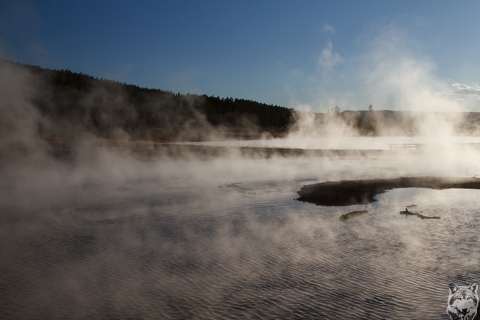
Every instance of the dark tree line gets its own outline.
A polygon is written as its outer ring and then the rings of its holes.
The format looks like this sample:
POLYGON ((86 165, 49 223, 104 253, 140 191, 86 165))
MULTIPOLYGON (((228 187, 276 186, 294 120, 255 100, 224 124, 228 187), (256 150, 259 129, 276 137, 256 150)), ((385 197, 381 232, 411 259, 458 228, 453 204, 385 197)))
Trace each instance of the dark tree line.
MULTIPOLYGON (((249 100, 190 94, 181 94, 163 90, 143 88, 133 85, 110 80, 100 79, 81 73, 75 73, 68 70, 52 70, 34 66, 23 65, 0 59, 0 68, 7 66, 18 73, 11 76, 28 72, 28 81, 17 81, 15 85, 28 87, 28 99, 41 116, 37 130, 41 137, 65 137, 72 138, 84 133, 106 138, 124 138, 162 140, 183 139, 201 139, 212 131, 255 132, 286 133, 295 121, 303 113, 283 107, 264 104, 249 100)), ((443 122, 453 123, 455 132, 461 134, 478 134, 480 130, 480 113, 430 113, 382 110, 375 112, 370 104, 367 111, 340 111, 339 107, 332 108, 327 114, 315 114, 315 128, 318 132, 327 134, 332 127, 340 127, 346 125, 362 136, 392 135, 420 135, 424 127, 423 123, 425 119, 435 117, 443 122)), ((0 98, 0 136, 7 136, 11 126, 2 112, 19 107, 9 100, 0 98)), ((9 81, 2 78, 0 92, 9 91, 9 81)))
POLYGON ((76 73, 69 70, 51 70, 35 66, 23 65, 4 60, 0 62, 14 65, 28 70, 33 77, 35 90, 32 100, 33 104, 45 118, 49 119, 50 125, 39 125, 39 132, 44 136, 74 135, 80 132, 91 132, 100 137, 111 137, 113 132, 121 131, 136 139, 141 138, 172 138, 185 129, 202 129, 220 127, 238 128, 247 127, 259 130, 285 131, 292 120, 293 109, 247 100, 190 94, 176 94, 170 91, 144 88, 116 81, 95 78, 83 73, 76 73))

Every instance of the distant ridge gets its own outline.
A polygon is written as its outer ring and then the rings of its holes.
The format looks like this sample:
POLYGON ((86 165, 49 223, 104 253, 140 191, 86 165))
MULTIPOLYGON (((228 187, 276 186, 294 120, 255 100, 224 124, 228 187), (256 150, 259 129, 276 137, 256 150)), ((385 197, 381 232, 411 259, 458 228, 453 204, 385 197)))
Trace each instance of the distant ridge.
MULTIPOLYGON (((87 132, 101 138, 122 138, 159 141, 198 141, 207 139, 219 133, 225 137, 251 139, 257 139, 266 135, 272 137, 281 137, 292 131, 304 129, 302 122, 296 122, 305 115, 313 116, 313 129, 317 135, 328 134, 334 129, 346 127, 351 128, 350 133, 366 136, 399 135, 414 135, 421 134, 427 119, 431 120, 429 125, 434 127, 437 120, 440 131, 444 123, 449 123, 456 134, 471 135, 480 133, 480 112, 456 113, 434 113, 379 110, 359 111, 341 111, 338 107, 327 113, 302 112, 280 106, 264 104, 249 100, 190 94, 181 94, 159 89, 149 89, 112 80, 100 79, 81 73, 76 73, 69 70, 51 70, 0 59, 1 84, 0 90, 10 90, 13 86, 21 92, 27 92, 31 109, 25 111, 32 114, 38 112, 43 120, 36 119, 38 136, 43 138, 60 137, 71 139, 87 132)), ((0 122, 0 138, 15 135, 7 113, 0 122)), ((9 104, 0 110, 10 110, 21 107, 23 102, 7 101, 0 102, 9 104)))
POLYGON ((292 120, 293 109, 260 103, 249 100, 190 94, 181 94, 163 90, 143 88, 133 85, 111 80, 100 79, 81 73, 76 73, 69 70, 52 70, 30 65, 25 65, 5 60, 0 60, 2 68, 9 66, 12 73, 27 70, 33 80, 33 95, 31 101, 34 107, 56 124, 53 129, 46 126, 39 127, 39 133, 44 136, 66 136, 76 134, 80 131, 89 131, 101 137, 110 137, 115 129, 120 129, 132 137, 140 139, 168 140, 176 137, 187 129, 201 130, 210 127, 244 128, 250 130, 280 132, 286 131, 292 120))

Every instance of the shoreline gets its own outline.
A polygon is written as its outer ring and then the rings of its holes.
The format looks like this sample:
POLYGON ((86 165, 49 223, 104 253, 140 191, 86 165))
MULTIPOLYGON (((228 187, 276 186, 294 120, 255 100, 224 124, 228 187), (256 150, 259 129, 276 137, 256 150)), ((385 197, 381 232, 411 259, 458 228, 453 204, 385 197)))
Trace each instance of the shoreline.
POLYGON ((232 155, 239 155, 243 157, 260 158, 268 159, 274 157, 290 158, 307 157, 329 157, 334 158, 357 157, 384 157, 397 155, 399 151, 382 150, 326 149, 275 148, 263 147, 210 146, 206 146, 165 142, 166 143, 131 142, 103 141, 99 140, 89 149, 82 149, 65 147, 33 145, 20 146, 16 148, 6 148, 0 149, 0 160, 26 158, 31 154, 37 152, 42 152, 57 159, 66 160, 73 160, 78 154, 102 148, 115 151, 127 152, 141 159, 154 159, 157 157, 170 157, 174 159, 191 159, 197 157, 200 159, 210 159, 232 155))

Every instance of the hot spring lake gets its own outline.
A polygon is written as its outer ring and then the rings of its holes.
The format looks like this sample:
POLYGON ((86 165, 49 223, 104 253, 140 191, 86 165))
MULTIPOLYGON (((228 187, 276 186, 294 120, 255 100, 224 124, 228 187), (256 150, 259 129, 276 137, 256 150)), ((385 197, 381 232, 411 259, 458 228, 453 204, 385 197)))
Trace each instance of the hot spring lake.
POLYGON ((260 159, 239 158, 235 155, 207 160, 185 159, 142 162, 128 155, 102 150, 73 164, 47 161, 30 165, 12 164, 0 169, 0 319, 448 319, 446 312, 449 282, 464 285, 480 279, 480 190, 447 189, 441 190, 414 188, 395 189, 379 195, 373 204, 329 207, 297 201, 297 191, 306 184, 347 179, 393 178, 407 176, 446 176, 473 177, 480 174, 479 150, 453 150, 442 150, 423 153, 402 152, 373 158, 357 157, 295 157, 260 159), (440 220, 426 220, 398 214, 408 205, 416 205, 415 210, 429 216, 441 216, 440 220), (339 221, 342 215, 355 210, 369 212, 347 221, 339 221))

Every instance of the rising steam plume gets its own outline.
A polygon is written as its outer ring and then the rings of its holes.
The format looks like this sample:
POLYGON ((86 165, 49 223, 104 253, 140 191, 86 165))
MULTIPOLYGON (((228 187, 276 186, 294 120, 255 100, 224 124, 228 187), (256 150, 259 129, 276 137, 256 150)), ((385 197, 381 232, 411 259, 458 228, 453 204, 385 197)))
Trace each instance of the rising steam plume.
MULTIPOLYGON (((333 153, 320 157, 304 156, 286 157, 276 154, 263 158, 228 149, 220 154, 205 158, 192 151, 180 157, 162 156, 140 159, 130 146, 142 145, 147 149, 172 147, 167 141, 226 138, 223 132, 239 125, 250 128, 244 135, 266 128, 260 116, 235 119, 235 112, 212 118, 200 107, 209 97, 186 96, 154 91, 152 100, 131 100, 130 87, 115 83, 86 89, 85 94, 71 87, 58 92, 49 91, 43 77, 30 69, 3 61, 0 70, 0 112, 2 152, 0 167, 0 293, 0 318, 100 319, 109 318, 223 319, 240 318, 276 319, 341 317, 345 319, 376 318, 412 319, 421 314, 425 319, 443 316, 448 282, 470 282, 479 277, 478 214, 478 191, 399 189, 380 195, 374 203, 346 208, 321 206, 296 201, 297 191, 306 184, 339 180, 433 176, 477 176, 480 172, 477 149, 451 147, 455 135, 465 129, 465 119, 462 114, 421 113, 411 109, 398 113, 376 110, 322 114, 265 106, 265 110, 275 110, 289 121, 277 118, 279 131, 267 130, 269 138, 281 135, 297 149, 309 139, 313 146, 322 139, 331 140, 330 149, 338 148, 341 141, 349 141, 348 149, 358 147, 360 140, 387 134, 386 141, 400 134, 429 134, 436 143, 440 133, 445 145, 423 152, 349 153, 346 158, 333 153), (399 216, 398 211, 413 203, 428 215, 442 217, 437 221, 420 221, 399 216), (150 115, 163 125, 160 133, 151 129, 137 106, 153 106, 160 111, 150 115), (366 213, 345 223, 338 218, 352 210, 366 213), (74 153, 69 156, 54 154, 63 144, 74 153), (173 103, 181 108, 179 113, 169 113, 168 106, 173 103)), ((464 133, 476 133, 475 121, 464 133)), ((236 105, 234 100, 224 99, 222 103, 236 105)))

